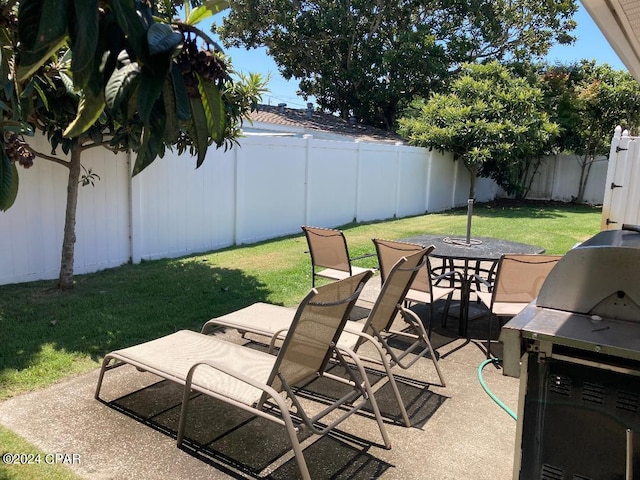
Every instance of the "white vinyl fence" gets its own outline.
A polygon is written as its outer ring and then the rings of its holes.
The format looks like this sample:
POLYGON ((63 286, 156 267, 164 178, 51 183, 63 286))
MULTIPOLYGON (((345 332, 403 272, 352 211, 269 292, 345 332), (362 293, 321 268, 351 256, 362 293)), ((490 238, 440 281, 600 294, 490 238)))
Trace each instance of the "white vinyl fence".
MULTIPOLYGON (((36 159, 33 167, 27 170, 19 167, 20 190, 16 202, 7 212, 0 212, 0 230, 3 240, 0 244, 0 284, 55 278, 59 270, 66 200, 66 190, 68 170, 52 162, 36 159)), ((129 198, 129 168, 124 154, 115 155, 104 149, 92 149, 84 165, 100 176, 95 188, 87 187, 80 189, 77 214, 77 239, 75 251, 75 265, 77 273, 84 273, 121 265, 130 259, 129 235, 130 217, 129 198)), ((48 153, 50 148, 42 136, 33 141, 34 147, 48 153)))
MULTIPOLYGON (((563 155, 546 159, 537 173, 527 199, 554 200, 566 202, 575 201, 577 195, 581 172, 579 162, 580 158, 575 155, 563 155)), ((602 204, 605 188, 605 180, 607 173, 608 161, 607 157, 599 157, 592 165, 584 194, 584 202, 592 204, 602 204)))
POLYGON ((622 228, 623 224, 640 225, 640 138, 629 136, 628 131, 624 131, 618 126, 611 145, 609 166, 605 184, 605 191, 603 205, 601 229, 605 230, 622 228))
MULTIPOLYGON (((287 137, 252 136, 241 139, 241 147, 226 152, 210 150, 203 165, 195 170, 195 158, 168 153, 132 179, 128 178, 132 161, 124 154, 115 155, 103 149, 88 150, 82 164, 100 177, 95 186, 81 187, 78 205, 75 273, 87 273, 145 259, 167 258, 214 250, 236 244, 245 244, 299 232, 302 224, 331 227, 354 221, 371 221, 440 211, 467 204, 469 177, 464 165, 434 151, 400 145, 287 137)), ((64 221, 67 169, 50 162, 36 159, 34 167, 28 170, 20 169, 20 190, 15 206, 0 215, 0 231, 4 234, 0 246, 0 284, 57 278, 64 221)), ((541 173, 535 197, 568 200, 577 189, 574 161, 552 159, 541 173)), ((476 201, 490 201, 501 193, 492 180, 478 179, 476 201)), ((587 201, 601 203, 604 189, 602 176, 594 170, 587 201)), ((38 138, 34 141, 37 148, 48 152, 46 140, 38 138)))

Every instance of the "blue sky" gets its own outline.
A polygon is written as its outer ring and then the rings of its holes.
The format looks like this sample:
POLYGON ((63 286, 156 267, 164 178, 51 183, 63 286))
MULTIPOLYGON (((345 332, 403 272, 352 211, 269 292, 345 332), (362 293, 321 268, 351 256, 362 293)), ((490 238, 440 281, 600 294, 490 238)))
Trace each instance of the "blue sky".
MULTIPOLYGON (((616 69, 627 70, 584 8, 580 5, 579 10, 574 17, 578 25, 574 33, 577 38, 575 44, 568 46, 553 46, 546 59, 551 63, 559 62, 566 63, 583 59, 594 59, 599 63, 607 63, 616 69)), ((267 54, 265 49, 248 50, 242 49, 227 49, 226 51, 231 57, 235 69, 246 73, 251 72, 260 73, 264 75, 271 74, 271 80, 268 86, 270 92, 263 97, 263 103, 275 105, 282 102, 293 108, 302 108, 306 106, 305 100, 301 97, 296 96, 297 81, 286 81, 279 73, 276 65, 267 54)))
POLYGON ((623 70, 627 70, 624 65, 610 46, 608 42, 585 9, 581 5, 579 10, 574 17, 578 25, 574 33, 577 38, 575 44, 568 46, 556 46, 552 48, 547 57, 549 62, 560 61, 564 63, 582 59, 594 59, 601 63, 607 63, 615 69, 623 70))

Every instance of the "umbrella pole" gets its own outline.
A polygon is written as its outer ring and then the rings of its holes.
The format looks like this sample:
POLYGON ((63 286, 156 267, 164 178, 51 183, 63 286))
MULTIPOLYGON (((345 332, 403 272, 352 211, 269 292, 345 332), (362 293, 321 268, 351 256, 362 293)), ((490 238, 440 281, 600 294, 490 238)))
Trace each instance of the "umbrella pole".
POLYGON ((466 242, 467 246, 471 244, 471 224, 473 208, 474 199, 469 197, 468 202, 467 223, 466 242))

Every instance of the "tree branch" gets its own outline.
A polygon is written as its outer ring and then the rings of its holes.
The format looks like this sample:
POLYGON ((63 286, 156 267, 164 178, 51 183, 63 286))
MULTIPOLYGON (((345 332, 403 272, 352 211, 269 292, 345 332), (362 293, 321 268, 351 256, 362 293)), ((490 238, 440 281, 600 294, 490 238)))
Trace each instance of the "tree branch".
POLYGON ((375 15, 373 23, 370 25, 368 34, 366 39, 370 39, 374 34, 378 32, 383 19, 383 10, 384 12, 386 1, 378 1, 377 4, 379 10, 377 15, 375 15))
POLYGON ((210 45, 212 45, 216 48, 222 51, 222 47, 221 47, 214 41, 204 32, 198 28, 192 25, 185 23, 181 21, 178 21, 173 23, 178 26, 181 30, 195 34, 201 38, 210 45))
POLYGON ((82 148, 83 150, 87 150, 92 148, 101 147, 114 152, 125 152, 126 150, 127 149, 113 148, 110 145, 110 140, 105 140, 102 142, 98 143, 94 143, 87 145, 83 145, 82 148))
POLYGON ((37 157, 57 163, 66 167, 70 169, 70 162, 54 156, 45 154, 37 151, 27 144, 24 145, 26 149, 37 157))

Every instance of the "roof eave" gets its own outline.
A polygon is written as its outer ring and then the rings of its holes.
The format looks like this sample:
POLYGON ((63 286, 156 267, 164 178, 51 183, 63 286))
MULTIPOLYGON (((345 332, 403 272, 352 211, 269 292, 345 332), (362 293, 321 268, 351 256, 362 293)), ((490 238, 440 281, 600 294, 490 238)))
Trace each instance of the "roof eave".
MULTIPOLYGON (((619 0, 581 0, 581 2, 589 14, 601 31, 615 52, 636 80, 640 82, 640 40, 634 31, 627 15, 619 0)), ((640 25, 635 25, 636 29, 640 29, 640 25)))

